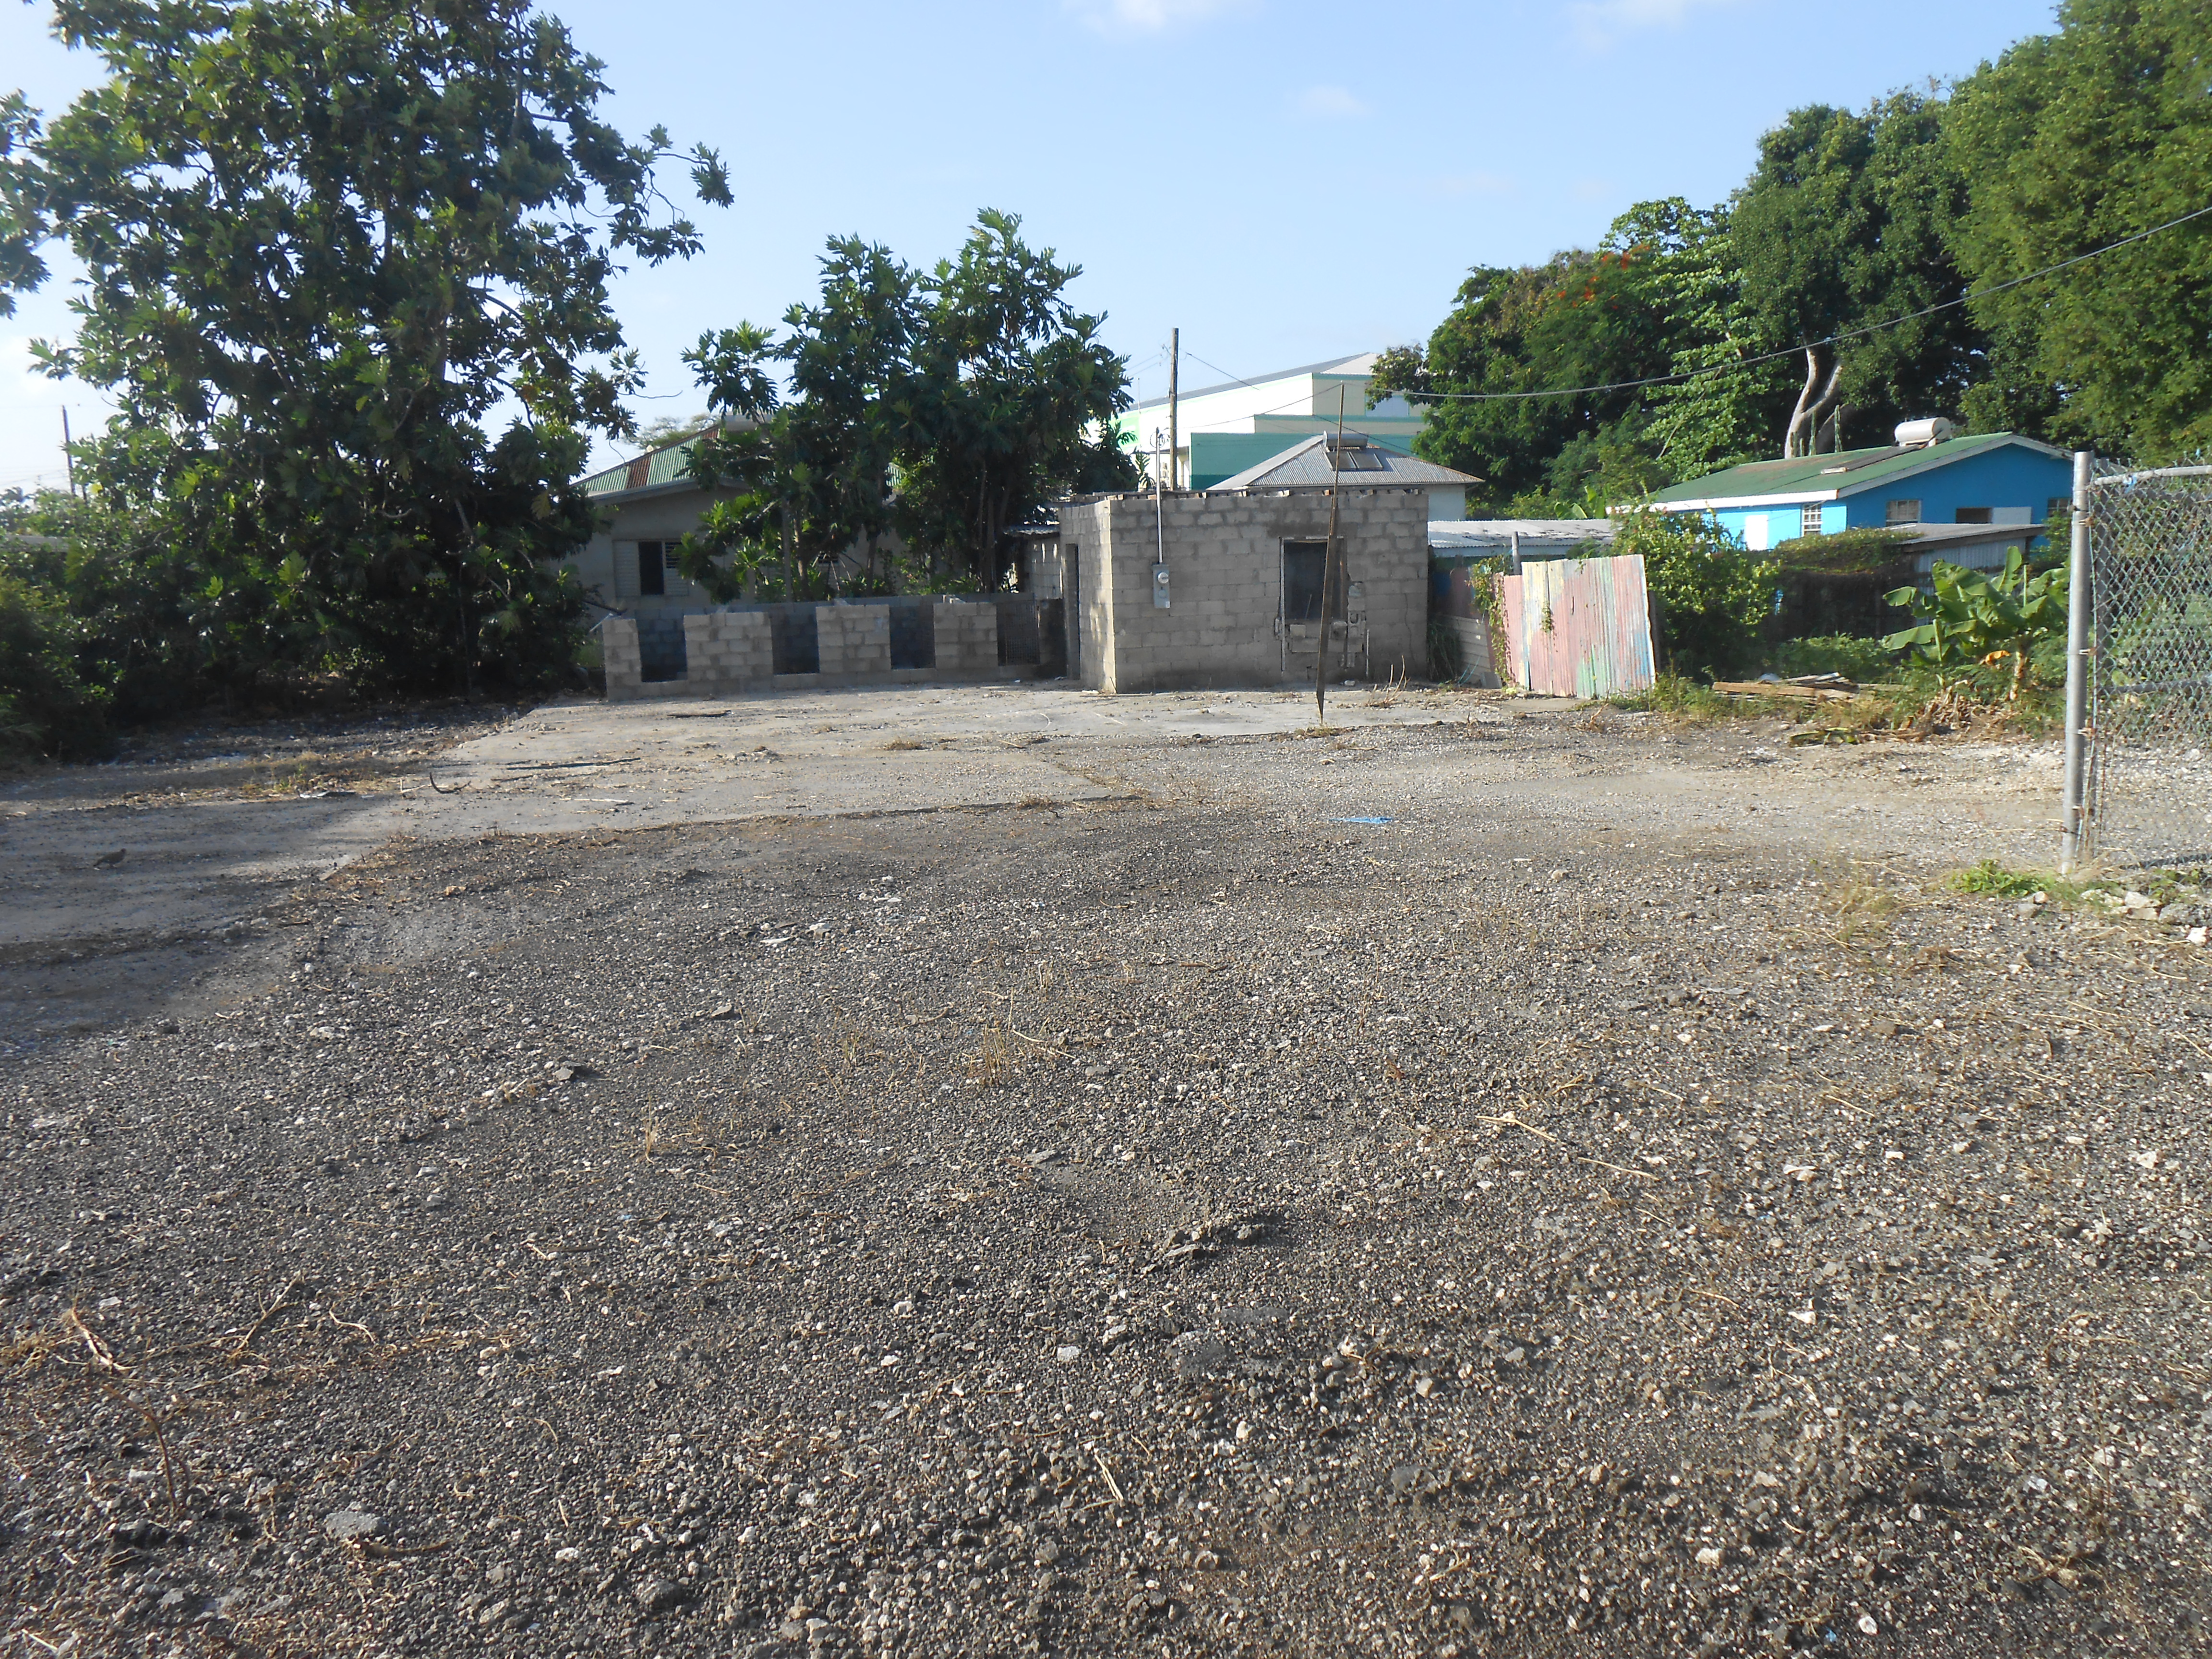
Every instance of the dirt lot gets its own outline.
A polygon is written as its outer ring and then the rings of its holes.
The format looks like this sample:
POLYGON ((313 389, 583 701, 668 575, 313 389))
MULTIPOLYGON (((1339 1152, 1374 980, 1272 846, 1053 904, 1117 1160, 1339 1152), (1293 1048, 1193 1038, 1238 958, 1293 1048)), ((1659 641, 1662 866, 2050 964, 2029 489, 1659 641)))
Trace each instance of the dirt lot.
POLYGON ((2206 1650, 2212 1329, 2203 1295, 2212 952, 2185 942, 2193 916, 1960 894, 1946 878, 1978 860, 2048 865, 2057 763, 2047 747, 1961 744, 1793 749, 1775 726, 1698 729, 1461 696, 1352 698, 1324 734, 1295 699, 1101 699, 1026 689, 532 714, 492 729, 450 720, 390 744, 326 732, 314 752, 421 751, 167 799, 191 757, 26 779, 0 790, 10 899, 0 1006, 14 1048, 0 1148, 1 1652, 32 1654, 1124 1654, 2183 1653, 2206 1650))

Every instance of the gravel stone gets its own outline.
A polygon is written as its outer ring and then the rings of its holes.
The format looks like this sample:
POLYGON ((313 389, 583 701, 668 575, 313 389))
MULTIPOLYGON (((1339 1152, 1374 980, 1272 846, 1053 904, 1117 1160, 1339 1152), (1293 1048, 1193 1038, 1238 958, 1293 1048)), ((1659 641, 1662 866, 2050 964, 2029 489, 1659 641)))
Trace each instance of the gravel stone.
MULTIPOLYGON (((2206 1265, 2212 962, 2154 916, 2054 896, 2030 918, 1946 879, 1983 860, 2047 861, 2057 754, 2046 743, 1784 747, 1779 727, 1691 727, 1401 690, 1392 724, 1298 735, 1056 741, 1057 804, 811 817, 784 793, 741 822, 406 837, 307 881, 225 877, 223 973, 149 993, 131 933, 0 961, 5 1006, 57 1009, 15 1046, 0 1127, 0 1330, 10 1431, 0 1575, 9 1628, 91 1652, 167 1652, 220 1597, 231 1646, 356 1653, 1480 1655, 2201 1653, 2212 1593, 2206 1265), (112 978, 81 1031, 58 1008, 94 968, 112 978)), ((716 763, 777 782, 892 758, 811 758, 779 735, 777 757, 716 763)), ((716 753, 753 753, 775 698, 730 705, 716 753)), ((1001 740, 925 757, 988 783, 1001 740)), ((145 829, 112 883, 185 856, 145 829)))

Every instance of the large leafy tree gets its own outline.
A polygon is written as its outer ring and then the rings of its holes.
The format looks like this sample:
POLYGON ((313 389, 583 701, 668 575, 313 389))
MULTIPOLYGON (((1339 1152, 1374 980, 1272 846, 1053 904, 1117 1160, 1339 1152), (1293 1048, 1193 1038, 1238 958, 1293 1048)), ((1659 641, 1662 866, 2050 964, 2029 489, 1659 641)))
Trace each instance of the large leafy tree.
POLYGON ((1818 106, 1796 110, 1761 140, 1759 164, 1734 204, 1729 232, 1748 317, 1762 338, 1803 351, 1803 382, 1781 434, 1784 454, 1802 455, 1850 445, 1846 417, 1868 435, 1884 435, 1899 419, 1959 410, 1984 345, 1966 310, 1955 307, 1832 344, 1833 337, 1955 301, 1966 286, 1945 240, 1948 226, 1966 207, 1966 183, 1942 142, 1942 104, 1916 94, 1899 94, 1860 113, 1818 106))
MULTIPOLYGON (((578 52, 563 27, 517 0, 59 0, 54 27, 68 44, 99 53, 108 76, 44 132, 19 100, 0 113, 0 281, 18 289, 42 279, 40 244, 62 236, 87 270, 75 339, 43 349, 49 368, 107 389, 120 412, 82 453, 97 495, 122 512, 152 514, 205 565, 198 621, 212 675, 240 678, 266 667, 349 668, 362 681, 415 686, 465 684, 483 667, 527 677, 567 659, 580 598, 546 563, 591 533, 590 507, 574 485, 590 430, 628 431, 622 400, 639 378, 608 302, 607 284, 626 257, 656 263, 696 252, 699 236, 653 184, 670 142, 661 130, 633 144, 598 118, 603 64, 578 52)), ((703 197, 729 201, 721 165, 703 149, 687 157, 703 197)))
POLYGON ((891 476, 915 397, 910 362, 919 322, 914 273, 885 248, 852 238, 833 238, 823 261, 818 301, 788 309, 784 338, 750 323, 706 334, 686 356, 723 425, 690 453, 691 474, 730 493, 712 504, 684 550, 686 572, 722 600, 733 598, 772 563, 781 565, 785 596, 793 598, 808 570, 829 571, 841 554, 856 547, 872 552, 892 525, 891 476), (788 399, 777 382, 788 380, 788 399))
MULTIPOLYGON (((1491 503, 1501 507, 1518 497, 1574 495, 1604 462, 1640 471, 1641 399, 1634 390, 1573 396, 1525 396, 1531 392, 1638 380, 1668 372, 1666 318, 1653 305, 1635 252, 1564 252, 1546 264, 1516 269, 1479 266, 1463 282, 1452 310, 1424 347, 1382 353, 1370 386, 1370 400, 1401 392, 1426 405, 1429 417, 1415 447, 1426 458, 1481 477, 1491 503)), ((1606 477, 1607 484, 1650 483, 1650 477, 1606 477)))
POLYGON ((922 580, 994 587, 1011 551, 1005 532, 1060 494, 1133 487, 1137 469, 1113 439, 1113 416, 1128 405, 1126 364, 1097 337, 1103 319, 1076 312, 1064 294, 1080 270, 1021 242, 1016 216, 984 210, 957 258, 919 274, 882 247, 845 237, 830 242, 817 303, 791 307, 783 336, 748 324, 705 335, 688 357, 725 426, 691 453, 692 475, 726 491, 685 548, 686 571, 720 597, 731 598, 781 556, 797 581, 811 570, 825 587, 902 580, 877 557, 893 538, 926 564, 922 580), (862 551, 860 574, 845 556, 862 551))
POLYGON ((1735 256, 1731 210, 1726 204, 1698 210, 1680 197, 1637 204, 1614 222, 1606 242, 1637 261, 1651 304, 1667 320, 1668 381, 1644 391, 1646 418, 1641 433, 1656 470, 1671 480, 1692 477, 1768 453, 1771 433, 1791 403, 1786 367, 1768 356, 1773 343, 1744 296, 1742 272, 1735 256))
MULTIPOLYGON (((1959 258, 1977 288, 1991 287, 2207 206, 2212 189, 2212 37, 2202 0, 2065 0, 2057 33, 2026 40, 1955 88, 1947 135, 1954 165, 1974 181, 1970 203, 1953 233, 1959 258)), ((2195 453, 2212 442, 2212 218, 2202 218, 1971 305, 1999 347, 1992 373, 1967 400, 1976 424, 2019 426, 2052 438, 2154 459, 2195 453)))
POLYGON ((924 303, 909 383, 909 427, 900 451, 899 520, 909 544, 942 551, 988 586, 995 586, 1008 550, 1004 534, 1057 493, 1131 487, 1136 481, 1133 467, 1111 437, 1115 416, 1129 406, 1125 362, 1097 338, 1104 318, 1079 312, 1066 295, 1082 268, 1060 263, 1053 249, 1032 250, 1020 238, 1018 216, 985 210, 954 260, 941 261, 921 285, 924 303))

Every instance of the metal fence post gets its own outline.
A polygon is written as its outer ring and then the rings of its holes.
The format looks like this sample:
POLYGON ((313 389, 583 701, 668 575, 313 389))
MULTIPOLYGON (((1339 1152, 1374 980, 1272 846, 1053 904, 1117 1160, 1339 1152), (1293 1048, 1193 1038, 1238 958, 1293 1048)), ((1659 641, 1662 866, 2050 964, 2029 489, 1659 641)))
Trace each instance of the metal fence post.
POLYGON ((2087 647, 2090 603, 2091 520, 2089 501, 2093 462, 2091 451, 2075 453, 2069 552, 2067 671, 2064 722, 2064 764, 2062 810, 2061 873, 2069 873, 2085 854, 2086 720, 2088 663, 2087 647))

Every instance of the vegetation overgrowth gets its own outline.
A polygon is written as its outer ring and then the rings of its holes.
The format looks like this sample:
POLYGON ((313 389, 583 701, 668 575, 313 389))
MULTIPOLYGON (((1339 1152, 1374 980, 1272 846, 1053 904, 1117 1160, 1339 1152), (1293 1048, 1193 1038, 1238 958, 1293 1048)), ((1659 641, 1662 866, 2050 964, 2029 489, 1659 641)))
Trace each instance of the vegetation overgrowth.
POLYGON ((2014 288, 1998 286, 2203 208, 2212 164, 2212 99, 2205 98, 2201 0, 2064 0, 2054 33, 2028 38, 1950 87, 1893 94, 1858 112, 1818 105, 1794 111, 1762 138, 1753 173, 1727 202, 1703 208, 1678 197, 1632 206, 1597 244, 1527 267, 1476 266, 1425 345, 1385 353, 1370 392, 1431 400, 1419 453, 1488 481, 1469 510, 1554 517, 1590 499, 1615 502, 1741 461, 1885 443, 1899 421, 1943 414, 1974 431, 2014 430, 2063 445, 2146 458, 2180 457, 2212 444, 2212 351, 2196 320, 2212 312, 2212 221, 2196 220, 2014 288), (1564 397, 1516 397, 1553 387, 1613 387, 1564 397))
MULTIPOLYGON (((0 316, 46 277, 45 249, 60 240, 87 274, 72 337, 37 347, 46 369, 103 389, 118 413, 73 447, 81 495, 10 502, 0 562, 0 750, 95 753, 112 725, 200 703, 331 685, 374 696, 547 686, 578 678, 587 601, 562 563, 599 522, 578 478, 594 435, 630 436, 641 369, 610 301, 617 270, 692 256, 702 237, 660 181, 674 167, 704 203, 733 204, 720 157, 655 129, 633 143, 605 123, 604 67, 529 0, 219 0, 167 9, 53 0, 55 32, 100 59, 104 78, 49 123, 18 94, 0 95, 0 316)), ((2193 220, 2014 287, 2001 285, 2201 209, 2212 148, 2197 0, 2064 0, 2056 24, 1952 85, 1788 114, 1726 203, 1639 203, 1598 244, 1528 268, 1478 266, 1424 346, 1385 354, 1370 389, 1428 401, 1421 453, 1488 480, 1469 508, 1583 517, 1731 461, 1881 442, 1897 419, 1936 414, 2154 462, 2212 442, 2212 220, 2193 220)), ((669 430, 703 432, 692 464, 734 493, 680 556, 710 590, 996 586, 1016 524, 1056 492, 1133 483, 1130 458, 1099 434, 1127 402, 1127 367, 1066 296, 1078 268, 1023 242, 1012 215, 985 212, 954 258, 921 270, 856 237, 830 244, 818 295, 771 330, 740 324, 705 335, 690 357, 708 410, 669 430)), ((1883 532, 1752 551, 1706 530, 1638 516, 1623 545, 1646 556, 1671 671, 1717 677, 1813 660, 1766 640, 1794 572, 1874 572, 1902 551, 1883 532)), ((2048 630, 1984 628, 1984 650, 1931 614, 1942 697, 2002 700, 2033 721, 2050 678, 2048 630)), ((1841 612, 1790 616, 1814 635, 1841 612)))

